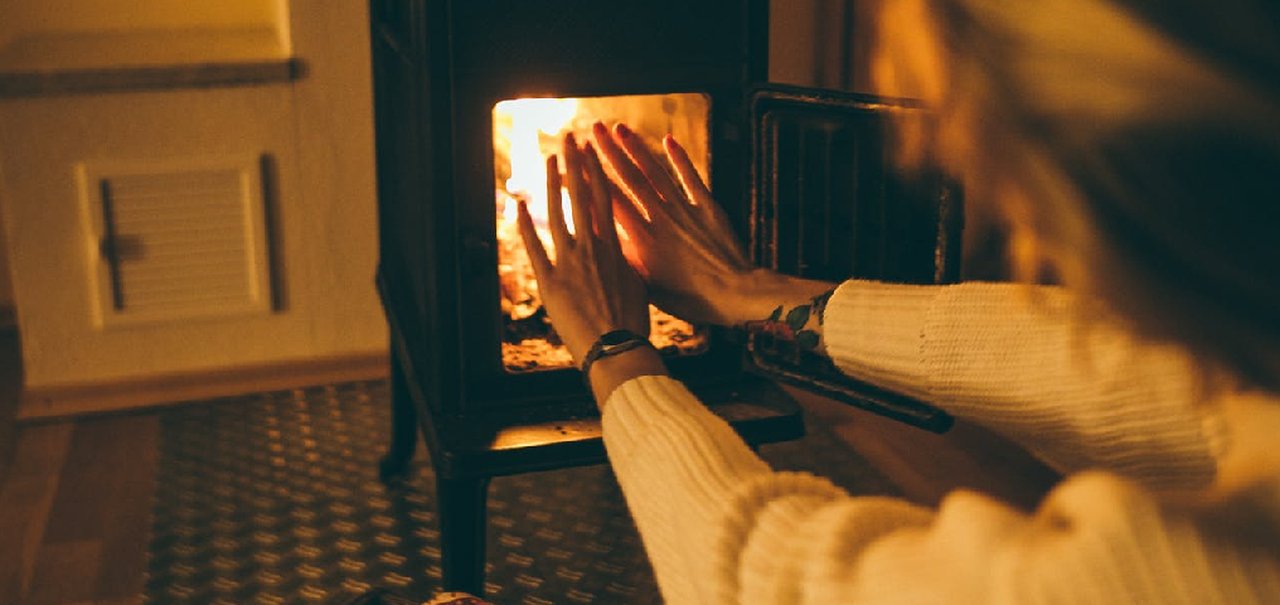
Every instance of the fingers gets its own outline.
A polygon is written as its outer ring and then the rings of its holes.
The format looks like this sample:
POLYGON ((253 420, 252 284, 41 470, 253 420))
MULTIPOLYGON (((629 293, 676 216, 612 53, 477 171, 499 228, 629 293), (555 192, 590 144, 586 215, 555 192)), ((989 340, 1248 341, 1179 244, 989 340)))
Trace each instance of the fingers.
POLYGON ((627 237, 619 239, 620 248, 623 255, 631 265, 643 274, 647 275, 648 271, 643 262, 653 244, 653 236, 650 230, 650 226, 631 200, 610 183, 611 199, 611 206, 615 213, 615 217, 627 237))
POLYGON ((636 136, 625 124, 619 123, 614 126, 614 131, 622 147, 648 179, 662 199, 677 204, 683 197, 679 188, 668 172, 653 155, 640 137, 636 136))
POLYGON ((681 185, 696 206, 708 206, 715 205, 712 197, 692 163, 683 147, 679 145, 671 135, 666 135, 663 140, 664 149, 674 168, 681 185))
POLYGON ((647 178, 615 140, 608 128, 598 121, 593 127, 593 132, 596 146, 604 162, 612 170, 631 201, 643 208, 651 218, 660 210, 663 202, 647 178))
POLYGON ((518 205, 518 211, 517 224, 536 275, 539 280, 539 285, 551 273, 552 267, 546 250, 543 243, 537 234, 532 219, 525 202, 521 201, 518 205))
POLYGON ((623 123, 615 124, 614 131, 621 146, 651 184, 665 204, 658 208, 648 207, 650 218, 657 212, 665 212, 677 223, 687 228, 691 225, 691 218, 686 197, 683 192, 660 162, 650 151, 641 138, 632 133, 623 123))
POLYGON ((618 251, 618 239, 613 217, 612 200, 608 179, 605 175, 598 155, 591 143, 587 143, 584 154, 587 174, 592 194, 592 212, 598 237, 604 251, 613 252, 618 251))
POLYGON ((617 219, 632 236, 640 233, 649 234, 650 230, 650 224, 631 199, 618 188, 611 186, 610 191, 612 206, 617 219))
POLYGON ((576 139, 571 133, 564 138, 563 150, 566 166, 566 174, 575 229, 574 234, 575 242, 584 246, 588 252, 594 248, 594 238, 591 214, 591 190, 585 181, 583 155, 577 144, 576 139))
POLYGON ((639 269, 643 269, 637 261, 646 257, 657 237, 670 242, 681 241, 695 253, 717 266, 733 269, 742 269, 751 266, 736 239, 728 218, 714 201, 710 192, 690 160, 686 151, 669 136, 664 139, 664 147, 678 183, 649 150, 642 140, 624 125, 618 123, 612 132, 600 122, 593 126, 593 134, 602 158, 614 171, 616 179, 631 192, 630 202, 613 203, 619 222, 632 242, 624 242, 624 253, 639 269), (640 209, 648 215, 646 220, 640 216, 640 209))
POLYGON ((692 163, 683 147, 668 134, 664 139, 664 148, 687 195, 697 206, 696 212, 702 216, 701 222, 706 226, 723 252, 741 266, 749 265, 734 237, 730 223, 722 208, 715 202, 701 177, 692 163))
POLYGON ((547 170, 547 215, 553 243, 558 253, 568 252, 572 245, 572 241, 567 229, 561 201, 562 181, 556 155, 548 156, 546 164, 547 170))

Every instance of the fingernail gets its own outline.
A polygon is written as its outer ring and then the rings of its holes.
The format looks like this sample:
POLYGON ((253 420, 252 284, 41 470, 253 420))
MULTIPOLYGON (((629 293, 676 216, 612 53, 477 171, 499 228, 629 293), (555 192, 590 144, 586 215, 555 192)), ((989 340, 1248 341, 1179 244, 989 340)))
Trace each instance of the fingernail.
POLYGON ((626 125, 622 123, 618 123, 615 127, 615 131, 620 137, 627 138, 632 136, 632 132, 626 125))

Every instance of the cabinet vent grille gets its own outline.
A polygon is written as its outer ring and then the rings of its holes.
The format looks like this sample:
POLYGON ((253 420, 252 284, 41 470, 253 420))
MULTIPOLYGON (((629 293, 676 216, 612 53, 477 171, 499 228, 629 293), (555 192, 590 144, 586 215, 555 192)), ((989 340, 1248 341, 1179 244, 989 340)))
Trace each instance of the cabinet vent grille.
POLYGON ((269 278, 259 164, 251 159, 244 161, 198 162, 145 166, 140 164, 85 167, 83 184, 94 202, 90 206, 98 248, 99 309, 103 324, 147 322, 270 311, 269 278))

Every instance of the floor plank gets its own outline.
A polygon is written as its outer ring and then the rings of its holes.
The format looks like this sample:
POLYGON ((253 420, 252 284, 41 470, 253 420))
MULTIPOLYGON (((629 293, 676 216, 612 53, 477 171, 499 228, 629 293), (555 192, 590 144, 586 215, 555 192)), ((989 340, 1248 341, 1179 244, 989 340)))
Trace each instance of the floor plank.
POLYGON ((93 600, 102 554, 101 541, 91 540, 45 544, 40 551, 30 591, 24 602, 27 605, 65 605, 93 600))
POLYGON ((96 599, 125 599, 141 593, 147 561, 147 539, 150 529, 152 499, 154 495, 159 451, 159 421, 155 414, 128 418, 127 426, 119 426, 121 434, 129 435, 118 451, 119 458, 125 465, 119 471, 113 494, 109 501, 110 521, 102 535, 103 559, 95 595, 96 599))
POLYGON ((1061 477, 1018 446, 979 427, 959 422, 945 434, 935 434, 787 386, 787 391, 801 403, 809 413, 826 425, 854 452, 869 462, 896 485, 907 499, 928 506, 935 506, 949 493, 957 489, 970 489, 987 493, 1025 510, 1032 510, 1061 477))
POLYGON ((109 515, 109 497, 120 472, 127 472, 128 461, 119 456, 120 445, 129 435, 115 430, 116 418, 77 423, 57 494, 50 516, 45 536, 45 544, 100 540, 109 515))
POLYGON ((60 473, 74 427, 69 422, 60 424, 28 427, 20 431, 16 440, 15 457, 7 478, 0 488, 0 536, 5 536, 0 541, 0 603, 19 603, 30 589, 48 518, 58 488, 60 473))
POLYGON ((140 592, 145 568, 146 542, 158 451, 158 417, 152 414, 88 419, 77 422, 45 534, 42 552, 62 553, 70 547, 79 556, 88 551, 87 544, 93 544, 98 557, 94 564, 77 572, 75 581, 38 574, 32 579, 31 594, 58 594, 60 598, 73 597, 87 599, 125 598, 140 592), (70 593, 51 591, 49 583, 68 583, 78 592, 70 593), (80 578, 78 573, 92 573, 92 578, 80 578))

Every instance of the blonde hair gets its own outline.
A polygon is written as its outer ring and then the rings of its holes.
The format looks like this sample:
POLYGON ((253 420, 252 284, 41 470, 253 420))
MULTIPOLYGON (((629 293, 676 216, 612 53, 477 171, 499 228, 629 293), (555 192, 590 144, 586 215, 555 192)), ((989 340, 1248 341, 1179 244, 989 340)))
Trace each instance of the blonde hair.
POLYGON ((902 133, 901 154, 905 162, 935 161, 962 174, 969 199, 995 201, 1011 227, 1015 265, 1029 270, 1047 260, 1066 284, 1094 294, 1148 337, 1179 342, 1200 356, 1206 368, 1224 369, 1254 386, 1280 392, 1280 120, 1275 81, 1280 78, 1280 49, 1265 34, 1230 39, 1232 18, 1244 29, 1280 25, 1280 11, 1256 0, 1228 0, 1195 12, 1187 0, 886 0, 876 69, 878 85, 917 90, 937 112, 933 127, 902 133))

